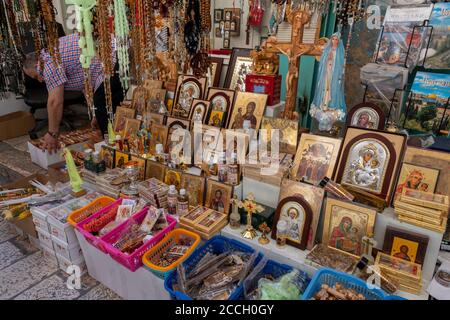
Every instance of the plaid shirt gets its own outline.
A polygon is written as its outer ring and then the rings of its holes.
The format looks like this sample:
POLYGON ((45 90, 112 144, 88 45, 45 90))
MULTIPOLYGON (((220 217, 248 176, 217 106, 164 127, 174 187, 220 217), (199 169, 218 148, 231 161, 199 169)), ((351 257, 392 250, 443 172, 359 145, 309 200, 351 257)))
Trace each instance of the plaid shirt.
MULTIPOLYGON (((48 92, 61 85, 64 85, 64 90, 84 91, 84 72, 80 60, 81 50, 78 43, 79 38, 78 33, 73 33, 73 34, 59 38, 59 50, 61 58, 61 68, 57 68, 54 64, 50 55, 46 50, 42 51, 41 56, 44 62, 44 66, 43 70, 39 70, 40 75, 44 80, 46 84, 48 92)), ((98 57, 94 57, 91 62, 90 68, 91 80, 91 84, 94 88, 94 93, 103 82, 102 63, 98 57)), ((115 62, 115 54, 113 60, 113 65, 115 62)))

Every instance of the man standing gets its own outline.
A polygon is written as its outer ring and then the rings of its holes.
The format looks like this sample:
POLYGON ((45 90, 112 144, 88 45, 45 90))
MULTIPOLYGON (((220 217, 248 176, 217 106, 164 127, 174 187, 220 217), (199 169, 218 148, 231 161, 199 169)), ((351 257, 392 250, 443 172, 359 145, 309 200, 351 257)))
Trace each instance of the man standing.
MULTIPOLYGON (((48 132, 44 135, 45 147, 50 153, 57 151, 58 147, 59 128, 63 113, 64 97, 64 91, 84 91, 84 72, 80 60, 81 50, 78 43, 79 39, 78 32, 73 34, 59 38, 59 49, 61 60, 61 67, 55 66, 49 52, 43 49, 41 56, 43 63, 42 70, 39 69, 38 64, 39 57, 32 53, 28 54, 24 63, 24 73, 30 77, 45 83, 48 91, 47 109, 48 113, 48 132)), ((95 117, 92 122, 93 127, 98 125, 103 134, 107 133, 108 116, 107 114, 105 92, 103 82, 102 64, 99 58, 95 56, 90 66, 91 84, 93 88, 94 95, 95 117)), ((111 88, 113 113, 123 99, 123 92, 117 72, 111 79, 111 88)), ((113 58, 113 65, 116 62, 115 52, 113 58)))

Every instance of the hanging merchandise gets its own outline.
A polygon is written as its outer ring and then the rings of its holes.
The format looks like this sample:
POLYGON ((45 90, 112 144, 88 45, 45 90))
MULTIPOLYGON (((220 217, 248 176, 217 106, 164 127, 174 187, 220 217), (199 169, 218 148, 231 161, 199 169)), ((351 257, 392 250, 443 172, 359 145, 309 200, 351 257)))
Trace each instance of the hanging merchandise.
MULTIPOLYGON (((303 8, 311 13, 317 13, 321 15, 325 15, 328 11, 330 4, 333 0, 292 0, 292 9, 295 10, 299 8, 303 8)), ((334 0, 334 6, 336 6, 339 1, 338 0, 334 0)))
MULTIPOLYGON (((10 0, 2 0, 0 8, 0 61, 0 89, 1 97, 4 98, 3 93, 10 92, 15 92, 17 95, 23 93, 24 89, 23 83, 24 79, 22 71, 22 46, 20 34, 20 30, 17 19, 20 12, 24 16, 26 11, 20 11, 16 6, 15 8, 10 0)), ((21 7, 26 9, 26 6, 21 7)))
POLYGON ((144 33, 144 42, 142 47, 141 45, 142 54, 144 58, 145 73, 144 75, 145 79, 158 79, 158 69, 156 56, 156 46, 155 23, 155 18, 153 4, 153 0, 142 0, 143 26, 140 31, 144 33))
POLYGON ((252 26, 257 27, 261 25, 265 10, 263 5, 262 4, 262 0, 249 0, 249 10, 248 25, 252 26))
POLYGON ((206 76, 207 73, 210 66, 210 63, 208 58, 209 46, 209 37, 211 29, 210 2, 206 0, 200 0, 200 15, 201 27, 200 31, 201 35, 201 41, 200 50, 191 58, 190 65, 193 71, 193 74, 198 77, 206 76))
POLYGON ((80 59, 81 64, 84 71, 84 92, 89 111, 90 117, 95 117, 95 107, 93 103, 93 88, 89 69, 92 59, 95 55, 95 49, 93 35, 93 24, 92 26, 93 15, 91 11, 94 7, 96 3, 96 0, 66 0, 66 4, 75 6, 77 19, 77 24, 76 28, 79 34, 79 45, 81 50, 80 59))
POLYGON ((187 51, 190 56, 192 56, 196 54, 200 48, 201 36, 201 31, 200 5, 198 0, 189 0, 187 7, 186 14, 186 23, 184 29, 184 39, 187 51))
POLYGON ((345 1, 340 1, 336 9, 336 14, 338 25, 343 27, 348 26, 352 26, 354 22, 356 22, 360 20, 364 17, 365 13, 364 4, 363 6, 362 0, 343 0, 345 1))
POLYGON ((59 54, 59 42, 58 29, 56 20, 55 15, 55 9, 51 0, 40 0, 43 20, 47 37, 47 48, 54 64, 56 68, 61 68, 61 58, 59 54))
POLYGON ((278 26, 285 20, 286 14, 287 0, 272 0, 272 9, 271 18, 269 22, 269 33, 274 35, 277 34, 278 30, 278 26))
POLYGON ((124 0, 114 0, 114 22, 116 46, 119 68, 119 75, 124 93, 129 89, 130 73, 129 65, 130 63, 128 51, 129 43, 129 28, 127 16, 127 8, 124 0))
POLYGON ((112 122, 113 118, 112 97, 110 80, 113 74, 114 68, 112 58, 113 58, 112 41, 112 23, 108 23, 112 20, 112 4, 110 0, 98 0, 98 5, 96 10, 98 26, 97 26, 99 41, 99 54, 102 61, 102 68, 104 80, 104 87, 106 100, 106 104, 109 120, 112 122))
POLYGON ((251 26, 256 27, 260 26, 262 22, 262 19, 264 15, 264 7, 261 2, 263 1, 261 0, 249 0, 249 13, 247 21, 246 38, 246 45, 250 45, 250 28, 251 26))

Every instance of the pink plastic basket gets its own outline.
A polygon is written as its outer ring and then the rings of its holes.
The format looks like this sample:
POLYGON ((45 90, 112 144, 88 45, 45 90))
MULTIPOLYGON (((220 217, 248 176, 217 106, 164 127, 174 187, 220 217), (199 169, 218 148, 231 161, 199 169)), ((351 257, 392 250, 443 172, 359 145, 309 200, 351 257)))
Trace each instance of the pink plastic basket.
POLYGON ((118 199, 118 200, 114 202, 110 205, 106 207, 94 214, 88 218, 80 222, 75 226, 78 231, 84 236, 88 243, 89 243, 100 250, 105 253, 108 253, 105 248, 105 244, 106 244, 101 238, 96 236, 85 230, 83 226, 93 220, 107 213, 108 211, 116 206, 118 206, 122 203, 123 199, 118 199))
POLYGON ((177 221, 172 216, 167 215, 168 226, 155 235, 149 240, 131 254, 125 254, 112 245, 118 238, 121 232, 129 225, 132 220, 140 224, 144 220, 149 208, 147 207, 134 215, 132 217, 115 228, 101 238, 102 241, 105 245, 106 250, 112 258, 133 272, 135 271, 143 265, 142 256, 150 249, 164 238, 164 236, 175 228, 177 221))

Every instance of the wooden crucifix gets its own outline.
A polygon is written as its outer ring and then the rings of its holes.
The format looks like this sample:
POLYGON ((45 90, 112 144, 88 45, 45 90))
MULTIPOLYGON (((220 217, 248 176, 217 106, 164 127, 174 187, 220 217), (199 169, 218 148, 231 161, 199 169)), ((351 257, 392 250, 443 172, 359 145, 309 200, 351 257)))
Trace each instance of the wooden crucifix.
POLYGON ((289 65, 285 81, 286 85, 286 102, 284 114, 284 118, 293 119, 296 103, 300 61, 301 56, 306 55, 315 57, 319 61, 324 46, 328 40, 327 38, 321 38, 311 44, 302 43, 305 25, 306 25, 310 22, 311 18, 310 14, 306 11, 300 9, 289 12, 288 21, 292 26, 291 42, 287 43, 280 43, 276 37, 269 37, 266 42, 266 51, 281 53, 287 56, 289 65))

